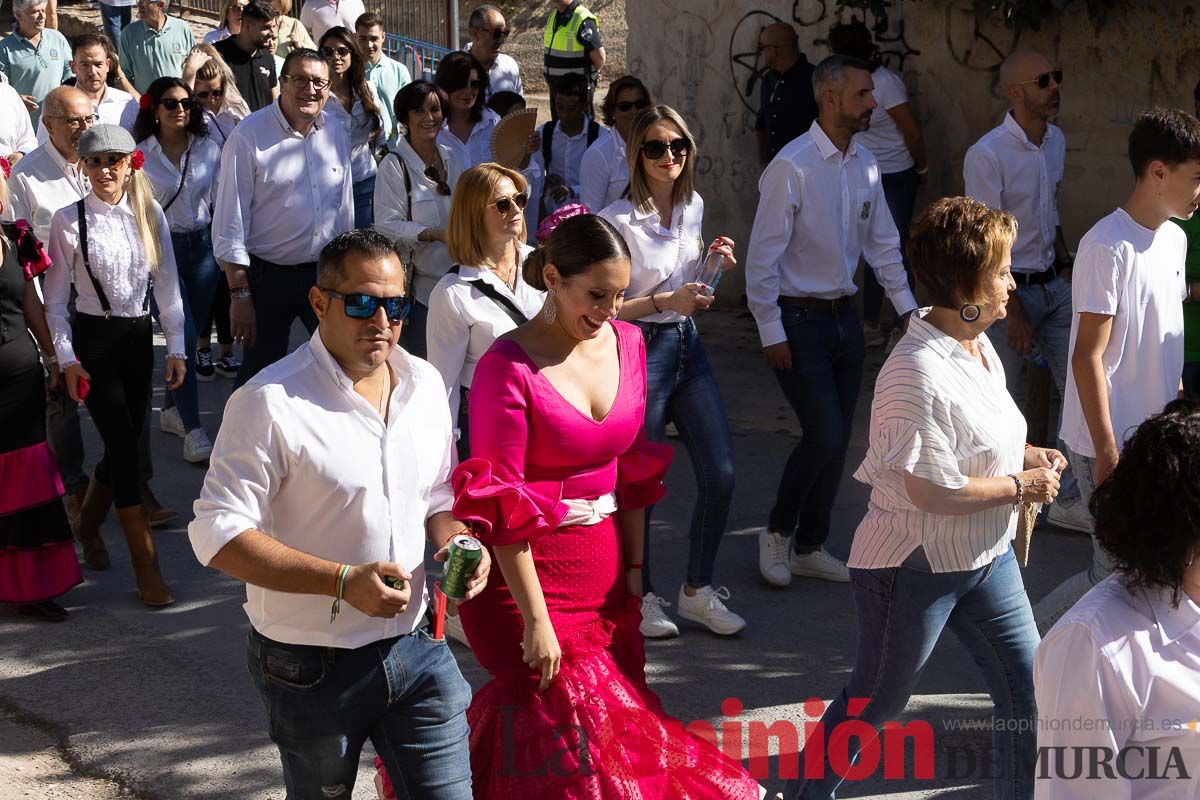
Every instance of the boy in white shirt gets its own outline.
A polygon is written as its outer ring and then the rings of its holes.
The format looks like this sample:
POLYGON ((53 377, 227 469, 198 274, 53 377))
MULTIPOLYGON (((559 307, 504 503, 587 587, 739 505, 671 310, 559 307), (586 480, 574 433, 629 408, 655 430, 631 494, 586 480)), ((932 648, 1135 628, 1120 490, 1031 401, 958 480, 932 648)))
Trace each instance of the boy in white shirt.
MULTIPOLYGON (((1073 318, 1070 341, 1070 359, 1061 436, 1070 450, 1083 501, 1088 503, 1095 488, 1113 472, 1126 437, 1143 421, 1158 412, 1181 391, 1183 356, 1182 302, 1186 295, 1184 269, 1187 241, 1181 229, 1167 221, 1172 217, 1189 219, 1200 201, 1200 120, 1181 110, 1157 108, 1142 115, 1129 137, 1129 156, 1137 181, 1128 201, 1100 221, 1081 239, 1072 279, 1073 318)), ((1043 633, 1085 592, 1111 572, 1111 561, 1093 540, 1094 555, 1091 567, 1067 580, 1039 603, 1034 612, 1043 633)))

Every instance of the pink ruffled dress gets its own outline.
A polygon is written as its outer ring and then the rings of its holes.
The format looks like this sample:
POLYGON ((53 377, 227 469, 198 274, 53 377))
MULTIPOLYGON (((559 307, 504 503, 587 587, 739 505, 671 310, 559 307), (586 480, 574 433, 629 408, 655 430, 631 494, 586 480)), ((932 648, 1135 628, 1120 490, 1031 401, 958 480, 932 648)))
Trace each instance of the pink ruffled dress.
POLYGON ((455 517, 470 522, 486 547, 528 541, 563 656, 559 674, 546 692, 537 692, 539 675, 522 662, 523 621, 499 568, 493 569, 485 592, 461 608, 462 622, 477 658, 494 678, 473 697, 468 714, 474 797, 478 800, 654 800, 760 798, 758 786, 742 768, 710 744, 687 734, 680 723, 667 716, 645 680, 638 597, 626 592, 621 531, 615 514, 595 525, 559 527, 567 511, 562 499, 593 499, 615 492, 620 510, 643 508, 660 499, 672 449, 645 439, 643 426, 646 386, 644 341, 635 326, 614 322, 620 358, 620 384, 613 409, 599 422, 564 400, 517 343, 499 339, 480 361, 473 380, 470 419, 472 456, 454 471, 455 517))

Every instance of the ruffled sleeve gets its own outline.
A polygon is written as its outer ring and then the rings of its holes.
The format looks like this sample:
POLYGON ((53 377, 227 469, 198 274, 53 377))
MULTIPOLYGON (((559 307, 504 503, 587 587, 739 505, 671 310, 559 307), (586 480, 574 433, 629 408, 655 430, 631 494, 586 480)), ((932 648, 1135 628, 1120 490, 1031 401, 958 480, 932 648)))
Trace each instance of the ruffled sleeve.
POLYGON ((29 222, 24 219, 19 219, 12 223, 5 223, 5 231, 15 248, 17 259, 21 266, 26 280, 30 281, 45 272, 53 263, 44 250, 42 242, 36 237, 29 222))
POLYGON ((473 457, 461 463, 455 470, 451 478, 455 496, 453 511, 455 518, 470 523, 481 541, 489 545, 506 545, 524 541, 532 542, 554 531, 568 510, 561 500, 561 483, 527 483, 525 479, 525 459, 531 410, 527 369, 512 360, 512 345, 499 340, 478 363, 472 383, 472 397, 487 398, 488 402, 473 402, 470 406, 470 438, 473 457))
MULTIPOLYGON (((653 505, 664 496, 666 490, 663 479, 672 461, 674 450, 668 445, 648 440, 645 435, 644 406, 638 413, 639 425, 634 441, 627 451, 618 457, 616 486, 615 491, 618 507, 623 511, 635 510, 653 505)), ((645 342, 639 330, 633 326, 618 325, 617 330, 621 333, 624 356, 636 367, 636 375, 640 377, 639 396, 644 398, 646 394, 645 359, 645 342)))

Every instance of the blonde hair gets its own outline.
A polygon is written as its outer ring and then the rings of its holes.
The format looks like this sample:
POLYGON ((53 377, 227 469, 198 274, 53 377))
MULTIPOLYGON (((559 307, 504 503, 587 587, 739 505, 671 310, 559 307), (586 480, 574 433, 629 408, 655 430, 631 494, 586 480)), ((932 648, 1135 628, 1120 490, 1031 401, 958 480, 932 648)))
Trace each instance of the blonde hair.
POLYGON ((293 5, 292 0, 272 0, 272 5, 277 4, 281 16, 290 15, 293 5))
POLYGON ((150 264, 151 274, 159 274, 163 257, 162 244, 159 237, 158 219, 155 212, 158 206, 154 200, 151 186, 148 180, 140 170, 134 170, 130 164, 130 175, 126 187, 135 221, 141 246, 150 264))
POLYGON ((208 82, 220 81, 223 92, 221 110, 232 112, 239 120, 243 119, 251 113, 248 105, 239 92, 235 78, 230 68, 218 51, 211 44, 201 44, 197 48, 210 56, 211 60, 200 67, 196 74, 196 80, 202 80, 208 82))
MULTIPOLYGON (((527 181, 519 172, 492 162, 487 162, 468 169, 458 178, 453 194, 446 231, 449 254, 455 263, 468 266, 479 266, 489 263, 485 254, 482 239, 483 227, 482 220, 497 186, 502 178, 510 179, 519 194, 528 191, 527 181)), ((527 235, 523 213, 518 241, 526 241, 527 235)))
POLYGON ((641 151, 651 128, 662 121, 674 125, 690 146, 680 175, 675 181, 672 192, 672 202, 677 206, 685 204, 691 199, 695 185, 695 169, 698 153, 696 141, 682 117, 671 107, 664 105, 656 105, 641 111, 633 120, 627 152, 630 180, 628 195, 635 208, 642 214, 654 210, 648 181, 642 161, 641 151))
POLYGON ((228 32, 228 15, 231 8, 239 3, 241 0, 226 0, 223 6, 222 15, 221 17, 222 25, 228 32))

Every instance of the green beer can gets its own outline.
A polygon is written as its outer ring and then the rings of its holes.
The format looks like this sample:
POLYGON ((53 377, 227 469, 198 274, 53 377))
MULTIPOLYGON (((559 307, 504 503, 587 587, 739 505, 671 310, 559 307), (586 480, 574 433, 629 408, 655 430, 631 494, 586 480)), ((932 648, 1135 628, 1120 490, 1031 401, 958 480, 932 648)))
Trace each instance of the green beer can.
POLYGON ((448 557, 445 563, 440 584, 441 591, 448 599, 463 600, 467 593, 467 582, 472 578, 482 559, 482 545, 477 539, 466 535, 459 535, 452 538, 448 547, 448 557))

